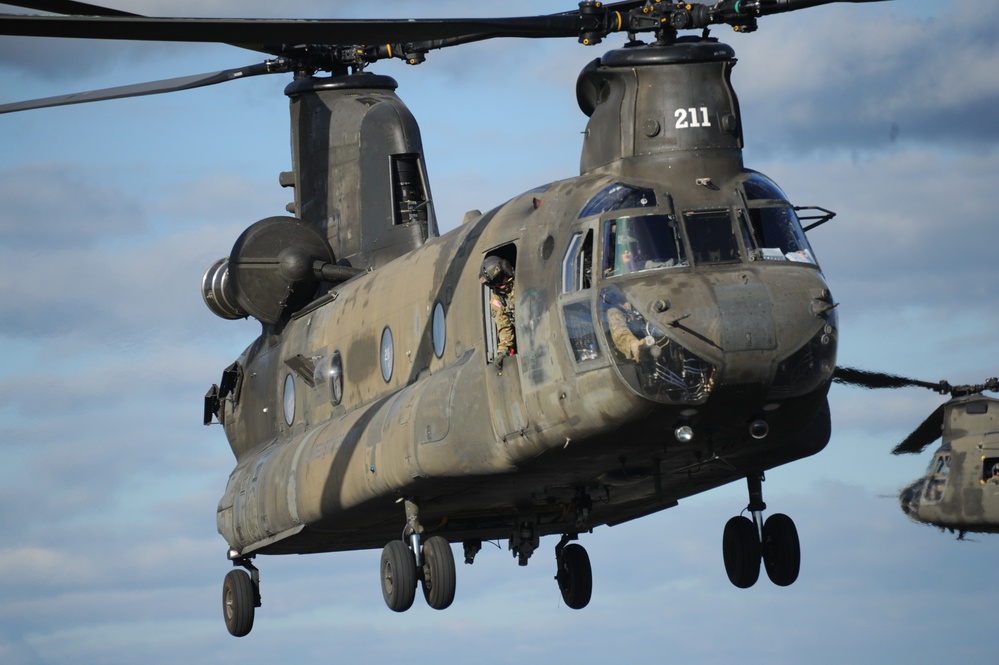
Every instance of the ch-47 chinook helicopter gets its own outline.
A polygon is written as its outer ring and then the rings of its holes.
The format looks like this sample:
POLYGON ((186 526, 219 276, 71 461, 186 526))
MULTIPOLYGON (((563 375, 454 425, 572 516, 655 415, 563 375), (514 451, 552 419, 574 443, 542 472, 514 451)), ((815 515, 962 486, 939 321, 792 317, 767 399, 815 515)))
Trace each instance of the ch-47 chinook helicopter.
POLYGON ((227 319, 256 318, 263 331, 205 395, 204 423, 221 422, 237 461, 216 513, 233 567, 223 583, 223 611, 231 634, 248 634, 261 598, 256 556, 382 548, 380 579, 385 602, 395 612, 411 607, 419 583, 431 608, 448 608, 457 588, 452 544, 461 543, 465 562, 472 563, 484 540, 507 540, 514 557, 525 566, 544 536, 556 535, 556 580, 568 607, 587 606, 593 585, 589 559, 577 537, 601 525, 615 525, 674 506, 683 498, 735 481, 747 481, 750 516, 734 516, 723 528, 723 559, 731 582, 751 587, 764 566, 773 583, 789 586, 799 575, 800 548, 795 524, 783 513, 764 518, 764 471, 819 452, 830 439, 827 393, 835 370, 838 329, 835 303, 799 220, 826 221, 832 213, 802 216, 773 181, 743 164, 740 109, 730 81, 735 51, 709 36, 708 27, 721 23, 751 33, 759 17, 839 0, 723 0, 712 5, 637 1, 603 4, 588 0, 566 13, 526 18, 426 20, 255 20, 150 18, 72 1, 8 2, 62 16, 0 16, 0 35, 222 42, 276 56, 263 64, 211 74, 6 105, 2 112, 170 91, 274 72, 289 72, 293 168, 279 182, 295 191, 287 216, 269 216, 251 225, 203 278, 203 297, 213 312, 227 319), (398 96, 395 79, 365 71, 376 60, 397 57, 416 65, 430 50, 499 37, 573 37, 592 45, 619 31, 627 42, 592 61, 577 77, 577 102, 587 117, 579 175, 522 193, 485 214, 471 212, 457 229, 440 236, 417 123, 398 96), (509 265, 515 289, 515 353, 495 368, 496 334, 479 268, 491 256, 509 265))
POLYGON ((955 386, 946 381, 933 383, 879 373, 838 367, 835 377, 836 381, 873 389, 884 388, 923 387, 951 397, 936 409, 892 451, 895 455, 919 453, 942 437, 941 445, 932 456, 925 475, 902 489, 899 498, 903 512, 915 521, 932 525, 958 533, 961 539, 967 533, 999 533, 999 400, 984 395, 985 391, 999 392, 999 379, 993 377, 980 384, 955 386))

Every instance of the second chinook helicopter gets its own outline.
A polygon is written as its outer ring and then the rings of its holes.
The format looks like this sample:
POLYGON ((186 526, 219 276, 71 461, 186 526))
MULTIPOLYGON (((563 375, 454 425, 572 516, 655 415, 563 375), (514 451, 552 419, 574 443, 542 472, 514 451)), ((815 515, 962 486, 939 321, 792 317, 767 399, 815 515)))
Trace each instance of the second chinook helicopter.
MULTIPOLYGON (((764 521, 761 482, 766 470, 820 451, 829 439, 828 388, 835 365, 837 326, 834 302, 793 207, 774 182, 743 165, 740 111, 729 79, 735 51, 706 36, 680 39, 676 30, 726 23, 750 32, 757 16, 824 3, 809 1, 685 5, 581 2, 579 10, 551 16, 489 22, 317 22, 340 36, 314 47, 268 45, 311 43, 296 31, 308 22, 281 25, 197 22, 116 16, 105 19, 14 17, 0 21, 4 34, 56 34, 70 28, 93 38, 196 38, 259 45, 279 58, 240 75, 284 70, 296 74, 286 91, 292 102, 293 169, 280 179, 296 192, 291 217, 268 217, 251 226, 205 277, 203 294, 213 311, 227 318, 255 317, 263 332, 206 395, 205 422, 222 421, 238 463, 218 508, 218 524, 234 564, 223 590, 227 626, 235 636, 249 632, 260 593, 253 556, 382 547, 381 586, 389 607, 400 612, 411 605, 419 582, 433 608, 448 607, 456 589, 451 543, 461 542, 470 563, 483 540, 505 538, 519 563, 526 563, 544 535, 556 535, 557 580, 567 604, 578 609, 589 601, 591 574, 585 550, 570 541, 598 525, 620 523, 672 506, 680 499, 737 480, 748 480, 751 519, 735 516, 725 528, 723 552, 729 576, 738 587, 755 584, 762 560, 772 580, 785 586, 797 578, 799 551, 794 523, 779 513, 764 521), (597 59, 581 73, 576 92, 587 122, 579 176, 534 189, 440 237, 418 127, 396 93, 395 80, 363 71, 369 61, 400 55, 416 63, 427 50, 495 36, 576 36, 591 44, 617 30, 632 34, 627 45, 597 59), (478 268, 491 255, 512 265, 516 290, 516 353, 494 370, 495 338, 478 268), (287 37, 258 40, 262 29, 287 37), (618 343, 630 334, 638 345, 618 343)), ((93 6, 60 2, 67 13, 101 14, 93 6)))
POLYGON ((921 387, 931 389, 951 398, 936 409, 903 441, 893 448, 893 454, 917 454, 939 439, 943 441, 930 460, 925 475, 900 490, 899 499, 903 512, 915 521, 956 532, 962 540, 966 533, 999 533, 999 400, 984 395, 986 391, 999 392, 999 379, 993 377, 980 384, 955 386, 946 381, 932 383, 875 372, 838 367, 835 377, 836 381, 872 389, 889 388, 921 387))

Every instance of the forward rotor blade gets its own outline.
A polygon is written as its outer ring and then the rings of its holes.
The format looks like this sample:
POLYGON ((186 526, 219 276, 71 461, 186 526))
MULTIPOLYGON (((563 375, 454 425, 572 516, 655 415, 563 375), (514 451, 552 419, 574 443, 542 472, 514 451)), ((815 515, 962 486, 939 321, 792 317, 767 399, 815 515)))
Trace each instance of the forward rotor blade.
POLYGON ((57 96, 0 105, 0 114, 28 110, 100 101, 165 93, 202 87, 263 74, 287 71, 278 60, 241 68, 224 70, 212 73, 182 77, 57 96))
POLYGON ((764 3, 763 13, 768 14, 772 14, 811 8, 828 4, 849 3, 863 3, 892 1, 890 0, 773 0, 769 3, 764 3))
POLYGON ((896 455, 907 453, 919 453, 942 435, 943 419, 946 405, 941 405, 904 440, 893 449, 892 453, 896 455))
POLYGON ((931 389, 944 394, 950 391, 950 385, 945 381, 932 383, 885 373, 844 367, 837 367, 834 374, 834 382, 855 385, 869 389, 874 389, 912 387, 922 387, 931 389))

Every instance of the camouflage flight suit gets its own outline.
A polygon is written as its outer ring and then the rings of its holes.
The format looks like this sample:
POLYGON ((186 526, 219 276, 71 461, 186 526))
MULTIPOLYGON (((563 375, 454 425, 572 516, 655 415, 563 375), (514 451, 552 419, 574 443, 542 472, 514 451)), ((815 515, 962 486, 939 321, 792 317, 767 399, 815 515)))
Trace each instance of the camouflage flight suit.
POLYGON ((628 360, 639 361, 639 352, 641 344, 641 339, 632 329, 631 324, 635 319, 620 308, 615 306, 608 309, 607 318, 609 334, 615 346, 628 360))
POLYGON ((497 329, 497 335, 498 343, 496 352, 498 357, 503 357, 509 355, 511 351, 516 352, 515 333, 515 317, 514 313, 515 293, 514 286, 511 280, 509 292, 504 292, 498 289, 491 289, 490 306, 492 316, 497 329))

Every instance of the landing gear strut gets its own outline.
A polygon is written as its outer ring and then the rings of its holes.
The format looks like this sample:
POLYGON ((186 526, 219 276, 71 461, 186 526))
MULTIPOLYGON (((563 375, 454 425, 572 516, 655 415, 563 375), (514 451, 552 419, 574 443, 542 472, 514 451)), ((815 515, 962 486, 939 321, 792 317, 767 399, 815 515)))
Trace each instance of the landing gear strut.
POLYGON ((424 530, 419 521, 419 510, 416 502, 407 498, 405 502, 407 522, 403 538, 389 542, 383 549, 381 557, 380 576, 383 598, 390 609, 397 612, 405 612, 414 603, 417 580, 421 581, 425 599, 430 607, 441 610, 450 606, 454 600, 456 585, 456 574, 453 554, 449 542, 441 536, 431 536, 424 541, 422 537, 424 530))
POLYGON ((747 476, 750 502, 746 509, 752 514, 752 520, 744 516, 736 516, 729 520, 725 527, 723 535, 723 555, 726 571, 731 582, 739 588, 748 588, 754 585, 759 578, 761 559, 772 583, 787 587, 797 579, 800 567, 800 546, 796 528, 790 517, 779 513, 773 514, 764 523, 762 513, 767 508, 762 498, 762 484, 763 478, 762 474, 747 476))

